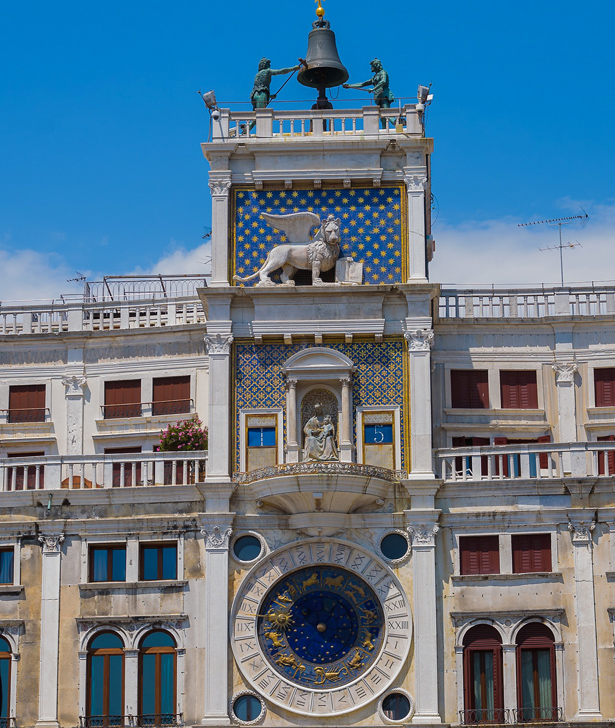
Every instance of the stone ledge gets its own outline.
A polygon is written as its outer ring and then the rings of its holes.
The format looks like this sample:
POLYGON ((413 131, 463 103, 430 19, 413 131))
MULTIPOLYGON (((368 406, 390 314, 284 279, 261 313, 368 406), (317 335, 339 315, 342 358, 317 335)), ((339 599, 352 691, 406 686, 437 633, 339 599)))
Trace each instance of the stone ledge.
POLYGON ((499 574, 471 575, 451 575, 451 581, 453 584, 479 582, 483 585, 485 581, 509 581, 518 582, 524 580, 528 580, 534 582, 542 580, 551 581, 557 581, 562 580, 563 576, 561 572, 533 572, 529 573, 499 574))
POLYGON ((171 589, 176 590, 182 589, 188 584, 188 580, 153 580, 151 581, 125 582, 90 582, 86 584, 79 584, 80 594, 96 591, 115 592, 171 589))
POLYGON ((25 588, 23 585, 0 585, 0 595, 4 595, 19 594, 23 592, 25 588))

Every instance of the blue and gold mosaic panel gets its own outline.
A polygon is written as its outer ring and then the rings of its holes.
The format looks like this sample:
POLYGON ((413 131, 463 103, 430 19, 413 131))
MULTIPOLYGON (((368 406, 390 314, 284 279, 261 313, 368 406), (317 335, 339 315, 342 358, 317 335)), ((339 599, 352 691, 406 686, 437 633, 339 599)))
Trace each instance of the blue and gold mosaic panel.
MULTIPOLYGON (((402 469, 406 469, 405 439, 408 389, 406 371, 405 343, 403 339, 380 342, 327 343, 326 347, 344 354, 354 363, 356 369, 353 379, 353 421, 355 444, 356 440, 356 408, 363 406, 394 406, 400 408, 402 443, 401 459, 402 469)), ((284 363, 295 353, 314 347, 308 343, 295 345, 238 343, 234 347, 235 391, 235 436, 236 470, 240 469, 240 412, 247 409, 280 408, 284 409, 284 442, 286 442, 285 383, 283 372, 284 363)))
MULTIPOLYGON (((233 189, 231 276, 237 274, 243 277, 253 274, 264 264, 268 253, 274 246, 286 243, 286 235, 274 229, 261 217, 263 212, 279 215, 301 212, 312 212, 325 219, 330 213, 341 219, 341 255, 363 263, 364 284, 400 283, 407 279, 406 262, 407 258, 405 194, 401 185, 390 185, 379 188, 367 187, 312 189, 273 189, 259 190, 239 187, 233 189)), ((253 286, 258 282, 257 278, 239 285, 253 286)))

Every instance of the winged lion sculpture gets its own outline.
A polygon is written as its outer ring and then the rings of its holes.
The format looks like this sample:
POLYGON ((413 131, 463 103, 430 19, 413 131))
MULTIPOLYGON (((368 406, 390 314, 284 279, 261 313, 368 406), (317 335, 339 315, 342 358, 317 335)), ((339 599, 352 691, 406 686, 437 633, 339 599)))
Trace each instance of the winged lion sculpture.
POLYGON ((258 286, 271 286, 276 285, 270 276, 275 270, 282 268, 281 284, 294 285, 292 278, 298 270, 311 270, 313 286, 324 284, 319 273, 333 269, 340 254, 340 219, 330 215, 322 221, 318 215, 310 212, 300 212, 286 215, 277 215, 262 213, 262 216, 271 227, 284 233, 289 243, 276 246, 269 252, 265 262, 258 271, 247 277, 233 276, 234 280, 246 282, 259 277, 258 286), (320 223, 318 233, 312 239, 310 233, 311 229, 320 223))

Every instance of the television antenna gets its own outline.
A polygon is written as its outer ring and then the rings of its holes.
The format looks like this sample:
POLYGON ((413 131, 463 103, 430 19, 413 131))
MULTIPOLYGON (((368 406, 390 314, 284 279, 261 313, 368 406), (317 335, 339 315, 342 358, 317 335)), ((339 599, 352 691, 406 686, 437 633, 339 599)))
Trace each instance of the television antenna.
POLYGON ((87 276, 78 271, 75 271, 78 277, 67 279, 67 282, 82 282, 87 280, 87 276))
POLYGON ((585 214, 546 220, 518 224, 519 227, 547 224, 552 225, 557 225, 559 229, 559 244, 556 246, 549 246, 545 248, 539 248, 540 252, 559 250, 560 260, 561 286, 564 287, 564 273, 563 250, 568 248, 583 247, 580 243, 573 244, 571 243, 562 244, 562 226, 573 224, 575 220, 588 220, 588 214, 583 210, 585 214))

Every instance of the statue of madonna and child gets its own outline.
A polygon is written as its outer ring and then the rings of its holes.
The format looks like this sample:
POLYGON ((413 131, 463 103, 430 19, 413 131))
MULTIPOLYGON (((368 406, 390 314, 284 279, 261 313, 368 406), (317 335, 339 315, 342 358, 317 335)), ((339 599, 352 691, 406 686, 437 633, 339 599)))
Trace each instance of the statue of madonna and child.
POLYGON ((339 456, 336 445, 335 438, 335 428, 330 415, 326 415, 321 420, 315 413, 307 422, 304 427, 305 441, 303 456, 303 461, 324 461, 339 460, 339 456))

